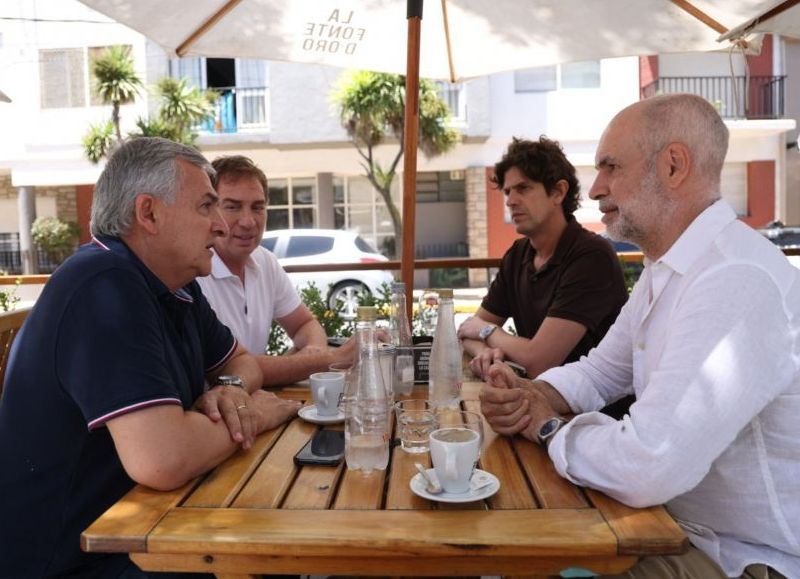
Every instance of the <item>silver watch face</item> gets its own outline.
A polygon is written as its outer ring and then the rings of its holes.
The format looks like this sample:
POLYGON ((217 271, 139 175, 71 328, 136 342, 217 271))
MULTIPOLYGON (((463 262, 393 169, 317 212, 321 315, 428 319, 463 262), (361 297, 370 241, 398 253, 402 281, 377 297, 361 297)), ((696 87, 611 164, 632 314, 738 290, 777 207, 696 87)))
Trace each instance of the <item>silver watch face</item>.
POLYGON ((496 326, 491 324, 485 326, 480 329, 479 334, 480 340, 485 341, 489 337, 496 328, 496 326))

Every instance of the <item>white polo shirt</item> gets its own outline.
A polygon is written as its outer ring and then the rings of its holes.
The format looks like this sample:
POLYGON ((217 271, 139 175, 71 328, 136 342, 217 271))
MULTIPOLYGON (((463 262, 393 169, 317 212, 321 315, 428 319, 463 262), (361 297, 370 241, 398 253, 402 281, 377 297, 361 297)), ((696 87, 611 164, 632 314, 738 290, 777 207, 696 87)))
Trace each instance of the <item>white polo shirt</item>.
POLYGON ((301 305, 301 300, 291 281, 273 254, 262 247, 258 247, 249 257, 245 265, 245 284, 241 282, 215 253, 212 259, 212 270, 209 276, 197 278, 200 287, 219 319, 230 328, 235 337, 253 354, 263 354, 266 350, 272 321, 288 315, 301 305))

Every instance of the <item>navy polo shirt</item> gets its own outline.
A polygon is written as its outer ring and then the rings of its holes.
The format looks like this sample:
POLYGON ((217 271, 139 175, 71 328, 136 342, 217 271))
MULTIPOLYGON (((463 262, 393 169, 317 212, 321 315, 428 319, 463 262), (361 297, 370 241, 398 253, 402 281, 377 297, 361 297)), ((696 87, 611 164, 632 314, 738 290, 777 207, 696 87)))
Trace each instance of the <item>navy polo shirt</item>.
POLYGON ((111 418, 154 405, 178 404, 187 410, 203 392, 205 374, 225 364, 237 345, 230 331, 218 321, 195 281, 173 293, 117 238, 102 237, 83 247, 54 272, 16 339, 10 355, 0 409, 0 576, 30 578, 57 576, 114 577, 128 564, 128 556, 81 553, 78 535, 134 485, 122 467, 105 423, 111 418))

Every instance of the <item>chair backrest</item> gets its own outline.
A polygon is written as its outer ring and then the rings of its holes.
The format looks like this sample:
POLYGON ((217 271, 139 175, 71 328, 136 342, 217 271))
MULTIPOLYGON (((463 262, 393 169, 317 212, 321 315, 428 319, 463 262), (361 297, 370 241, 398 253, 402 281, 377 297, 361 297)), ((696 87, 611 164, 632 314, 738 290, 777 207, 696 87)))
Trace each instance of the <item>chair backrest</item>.
POLYGON ((12 342, 19 331, 32 308, 28 307, 18 309, 8 312, 0 313, 0 396, 2 392, 6 367, 12 342))

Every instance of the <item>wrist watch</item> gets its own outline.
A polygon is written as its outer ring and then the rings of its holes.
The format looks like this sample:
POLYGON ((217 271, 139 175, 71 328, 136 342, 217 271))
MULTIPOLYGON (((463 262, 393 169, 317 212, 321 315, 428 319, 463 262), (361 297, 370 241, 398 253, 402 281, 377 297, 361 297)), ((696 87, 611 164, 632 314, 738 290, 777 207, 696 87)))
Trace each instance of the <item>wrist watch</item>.
POLYGON ((566 424, 566 420, 560 417, 554 417, 549 419, 541 426, 537 435, 538 441, 540 445, 546 448, 551 440, 564 424, 566 424))
POLYGON ((496 330, 498 326, 494 324, 487 324, 480 329, 478 336, 481 341, 486 342, 491 334, 496 330))
POLYGON ((245 385, 243 380, 240 376, 236 375, 219 375, 216 380, 215 385, 230 386, 237 387, 246 390, 245 385))

